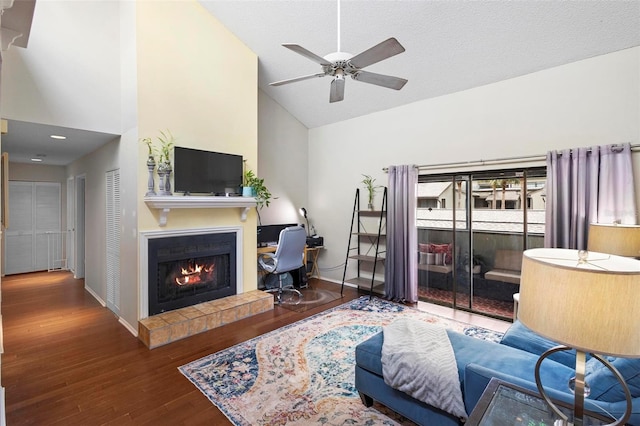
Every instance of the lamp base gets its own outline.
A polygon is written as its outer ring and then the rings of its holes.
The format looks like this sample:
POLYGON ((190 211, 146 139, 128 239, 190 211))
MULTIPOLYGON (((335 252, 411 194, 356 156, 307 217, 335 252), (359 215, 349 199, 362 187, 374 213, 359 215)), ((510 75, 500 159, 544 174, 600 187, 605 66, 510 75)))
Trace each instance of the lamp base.
MULTIPOLYGON (((586 359, 586 353, 576 349, 576 377, 570 380, 574 385, 574 405, 573 422, 570 422, 567 416, 553 403, 544 390, 541 380, 540 373, 540 368, 543 361, 552 354, 560 351, 571 350, 572 348, 560 345, 550 349, 543 353, 538 360, 535 367, 535 375, 536 385, 541 396, 550 407, 560 418, 554 422, 554 426, 564 426, 583 425, 585 389, 589 386, 584 382, 586 359)), ((614 375, 621 385, 625 394, 626 402, 626 408, 623 416, 607 426, 618 426, 626 424, 631 415, 632 405, 630 392, 623 378, 616 368, 608 361, 599 355, 591 353, 591 356, 595 358, 607 367, 614 375)))

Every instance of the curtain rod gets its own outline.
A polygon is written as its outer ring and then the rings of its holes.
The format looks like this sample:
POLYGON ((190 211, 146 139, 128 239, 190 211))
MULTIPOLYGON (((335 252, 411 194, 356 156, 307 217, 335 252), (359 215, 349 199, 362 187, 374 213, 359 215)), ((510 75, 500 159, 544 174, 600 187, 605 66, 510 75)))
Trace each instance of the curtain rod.
MULTIPOLYGON (((420 170, 433 170, 457 167, 459 168, 492 165, 498 165, 529 162, 546 161, 546 155, 534 155, 536 156, 514 157, 510 157, 486 160, 478 160, 463 162, 455 162, 425 165, 420 165, 414 166, 420 170)), ((640 144, 631 144, 631 151, 633 152, 640 151, 640 144)), ((382 169, 384 172, 388 172, 388 166, 382 169)))

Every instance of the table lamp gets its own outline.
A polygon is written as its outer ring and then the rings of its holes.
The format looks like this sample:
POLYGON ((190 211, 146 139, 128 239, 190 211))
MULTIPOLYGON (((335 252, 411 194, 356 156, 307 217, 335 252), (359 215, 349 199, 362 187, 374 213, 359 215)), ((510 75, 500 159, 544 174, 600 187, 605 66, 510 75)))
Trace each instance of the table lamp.
POLYGON ((301 207, 299 210, 300 215, 304 217, 306 221, 307 227, 307 236, 309 237, 311 235, 310 232, 309 222, 306 209, 307 208, 301 207))
POLYGON ((588 242, 587 248, 591 251, 614 254, 621 256, 640 258, 640 225, 609 224, 591 223, 589 227, 588 242))
POLYGON ((540 248, 527 250, 523 254, 520 290, 521 295, 518 316, 521 322, 536 333, 562 344, 543 353, 536 364, 535 373, 536 385, 543 398, 560 418, 563 424, 582 425, 584 412, 586 353, 590 353, 610 370, 619 381, 625 393, 627 405, 624 415, 613 424, 618 425, 625 424, 631 413, 631 398, 629 390, 621 375, 602 355, 625 357, 640 357, 640 337, 636 312, 640 312, 640 261, 632 258, 581 250, 540 248), (576 348, 576 375, 570 384, 574 386, 574 401, 573 424, 567 418, 546 394, 540 379, 541 362, 553 353, 576 348))

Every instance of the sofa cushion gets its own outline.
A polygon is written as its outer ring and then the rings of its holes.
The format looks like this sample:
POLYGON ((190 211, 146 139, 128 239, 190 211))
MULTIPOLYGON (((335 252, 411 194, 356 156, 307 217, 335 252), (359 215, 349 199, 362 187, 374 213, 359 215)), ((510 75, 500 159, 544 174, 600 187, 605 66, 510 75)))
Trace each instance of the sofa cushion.
MULTIPOLYGON (((586 362, 585 380, 590 387, 591 391, 589 398, 602 401, 611 402, 620 401, 625 399, 624 392, 617 379, 605 365, 595 358, 591 358, 586 362)), ((629 388, 632 398, 640 397, 640 359, 636 358, 604 357, 617 369, 627 384, 629 388)))
POLYGON ((493 265, 495 269, 499 269, 515 271, 521 271, 522 259, 522 251, 512 250, 496 250, 495 260, 493 265))
MULTIPOLYGON (((549 349, 559 345, 559 343, 553 341, 545 338, 535 333, 519 321, 515 321, 504 334, 500 342, 501 344, 520 349, 539 356, 549 349)), ((552 354, 549 359, 559 362, 569 367, 575 367, 575 350, 570 351, 563 351, 552 354)))
MULTIPOLYGON (((538 356, 515 348, 468 336, 451 330, 446 330, 455 354, 459 377, 462 384, 464 377, 464 372, 467 364, 472 363, 479 364, 491 369, 500 371, 513 372, 530 381, 535 382, 534 369, 538 356)), ((381 355, 383 340, 383 335, 381 331, 367 340, 357 345, 355 351, 356 364, 360 367, 382 377, 381 355)), ((574 376, 575 370, 550 360, 544 363, 541 372, 544 384, 557 389, 567 390, 568 379, 574 376)))
POLYGON ((522 260, 522 252, 515 250, 496 250, 493 268, 485 274, 485 279, 506 282, 514 284, 520 284, 520 280, 522 260))

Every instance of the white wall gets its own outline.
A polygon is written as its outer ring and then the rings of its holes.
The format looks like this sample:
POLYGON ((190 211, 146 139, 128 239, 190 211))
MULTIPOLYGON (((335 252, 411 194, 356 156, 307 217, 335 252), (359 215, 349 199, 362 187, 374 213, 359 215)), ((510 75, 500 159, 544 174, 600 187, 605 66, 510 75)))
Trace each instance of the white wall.
POLYGON ((3 68, 1 109, 4 118, 116 134, 120 134, 119 59, 119 18, 120 2, 98 1, 37 1, 27 49, 13 48, 3 53, 3 68))
POLYGON ((304 219, 297 213, 300 207, 308 207, 308 195, 307 191, 308 179, 307 169, 308 155, 308 129, 293 117, 276 102, 263 92, 258 91, 258 165, 257 170, 258 176, 265 179, 265 184, 272 194, 273 198, 268 208, 261 209, 260 213, 261 223, 265 225, 283 223, 305 223, 304 219))
MULTIPOLYGON (((640 46, 481 87, 309 130, 308 203, 319 233, 325 237, 325 248, 320 259, 321 269, 344 263, 355 188, 361 186, 362 174, 369 174, 385 185, 388 177, 381 169, 390 165, 411 164, 423 165, 537 155, 544 155, 548 150, 626 142, 640 143, 640 46)), ((321 273, 323 277, 340 281, 342 277, 342 268, 321 273)), ((636 187, 640 190, 640 155, 635 154, 636 187)))

